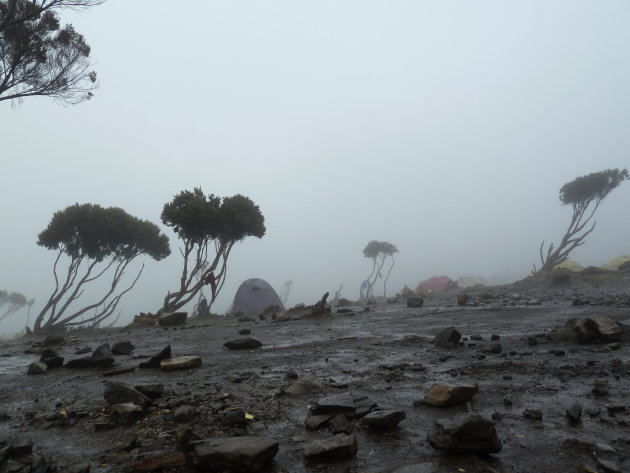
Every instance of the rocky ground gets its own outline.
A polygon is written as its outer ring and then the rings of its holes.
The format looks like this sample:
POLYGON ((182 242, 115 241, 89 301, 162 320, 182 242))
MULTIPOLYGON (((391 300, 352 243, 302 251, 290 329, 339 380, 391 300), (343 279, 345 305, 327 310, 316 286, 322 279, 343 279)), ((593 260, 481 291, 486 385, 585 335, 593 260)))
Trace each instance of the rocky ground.
POLYGON ((472 294, 467 306, 457 305, 455 292, 427 297, 422 307, 406 308, 402 303, 334 309, 330 314, 245 320, 232 317, 188 319, 184 325, 69 332, 60 337, 23 338, 2 343, 0 351, 0 471, 21 472, 233 471, 421 473, 630 472, 630 351, 625 324, 630 323, 630 282, 627 277, 610 284, 591 284, 552 289, 532 283, 488 289, 472 294), (570 333, 585 329, 588 336, 579 343, 573 338, 551 336, 570 319, 594 316, 610 317, 597 319, 600 326, 572 324, 570 333), (253 338, 243 346, 223 344, 242 338, 253 338), (160 369, 160 360, 170 355, 172 359, 160 369))

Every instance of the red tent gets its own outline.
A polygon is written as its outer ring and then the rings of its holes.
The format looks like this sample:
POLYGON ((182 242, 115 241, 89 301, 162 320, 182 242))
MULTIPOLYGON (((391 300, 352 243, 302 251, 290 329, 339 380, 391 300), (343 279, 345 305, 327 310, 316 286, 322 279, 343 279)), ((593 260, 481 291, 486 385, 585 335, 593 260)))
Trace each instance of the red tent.
POLYGON ((450 277, 445 276, 435 276, 419 283, 415 291, 419 293, 428 291, 439 292, 443 291, 453 282, 450 277))

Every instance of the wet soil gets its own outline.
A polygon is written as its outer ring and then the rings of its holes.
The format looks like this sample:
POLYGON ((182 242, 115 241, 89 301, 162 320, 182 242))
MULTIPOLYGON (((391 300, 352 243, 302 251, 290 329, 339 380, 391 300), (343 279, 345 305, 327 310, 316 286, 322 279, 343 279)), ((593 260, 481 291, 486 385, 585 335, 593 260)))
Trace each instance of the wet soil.
MULTIPOLYGON (((41 375, 25 375, 28 367, 39 355, 23 353, 36 339, 19 339, 4 343, 0 349, 0 441, 10 444, 33 443, 33 454, 45 457, 61 471, 70 471, 80 463, 89 464, 91 472, 130 471, 140 459, 177 449, 177 432, 188 426, 203 438, 248 433, 274 437, 281 446, 268 472, 310 472, 314 471, 389 472, 405 464, 430 463, 434 472, 575 472, 581 463, 598 470, 597 457, 615 462, 620 471, 630 471, 630 346, 627 339, 618 344, 594 344, 552 343, 545 337, 568 319, 598 314, 621 320, 630 318, 630 308, 620 302, 625 296, 597 287, 573 289, 501 288, 473 295, 474 306, 457 307, 453 293, 428 298, 422 308, 407 309, 400 304, 373 305, 368 312, 337 313, 321 318, 305 318, 283 322, 255 320, 241 322, 231 317, 189 319, 185 326, 174 328, 151 327, 69 332, 58 352, 69 360, 80 347, 130 340, 137 347, 130 355, 116 356, 116 368, 138 366, 138 355, 152 355, 170 343, 174 355, 200 355, 204 364, 188 370, 166 372, 153 369, 144 369, 104 378, 105 369, 53 369, 41 375), (360 448, 355 459, 344 463, 305 464, 302 450, 306 442, 332 435, 328 430, 307 431, 303 423, 318 396, 349 391, 364 393, 384 408, 404 409, 407 417, 394 432, 372 432, 358 421, 353 428, 360 448), (468 411, 494 418, 503 449, 499 454, 484 457, 446 455, 433 449, 425 439, 434 420, 468 411), (162 383, 166 391, 139 423, 100 431, 95 425, 107 424, 108 412, 103 396, 103 382, 108 380, 134 385, 162 383), (477 383, 479 390, 470 404, 442 409, 419 404, 429 386, 438 381, 452 383, 477 383), (298 397, 284 396, 289 369, 322 385, 322 391, 298 397), (240 329, 247 329, 264 347, 246 351, 227 351, 222 344, 239 336, 240 329), (463 344, 442 350, 430 342, 440 330, 454 325, 463 335, 463 344), (198 415, 179 423, 171 415, 176 404, 194 405, 198 415), (581 424, 569 423, 564 412, 576 403, 584 408, 581 424), (595 381, 608 381, 608 395, 597 395, 592 392, 595 381), (577 296, 603 301, 600 305, 572 305, 577 296), (525 409, 541 410, 543 420, 532 420, 522 415, 525 409), (489 353, 490 345, 501 343, 501 353, 489 353), (232 412, 249 414, 248 419, 229 417, 232 412)), ((185 466, 162 471, 189 472, 185 466)), ((627 283, 614 288, 624 291, 627 283)))

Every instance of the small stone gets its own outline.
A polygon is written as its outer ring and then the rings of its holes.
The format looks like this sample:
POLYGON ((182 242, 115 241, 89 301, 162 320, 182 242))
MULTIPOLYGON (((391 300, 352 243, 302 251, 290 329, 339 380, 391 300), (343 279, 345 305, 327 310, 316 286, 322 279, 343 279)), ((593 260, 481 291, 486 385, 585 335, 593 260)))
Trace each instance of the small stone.
POLYGON ((422 297, 409 297, 408 299, 407 297, 406 307, 409 308, 419 308, 423 306, 424 300, 422 297))
POLYGON ((191 406, 187 405, 183 405, 175 408, 173 412, 173 416, 176 421, 181 423, 182 422, 186 422, 193 418, 196 414, 195 409, 191 406))
POLYGON ((255 338, 247 337, 228 341, 223 345, 229 350, 246 350, 261 348, 263 344, 255 338))
POLYGON ((75 351, 74 353, 78 355, 88 353, 89 353, 93 350, 90 347, 86 346, 75 351))
POLYGON ((394 430, 398 425, 401 422, 406 418, 405 412, 401 410, 375 410, 366 415, 363 419, 363 423, 371 428, 385 430, 394 430))
POLYGON ((565 356, 566 354, 565 350, 557 349, 548 350, 550 351, 548 352, 556 356, 565 356))
POLYGON ((112 418, 117 424, 124 425, 128 426, 133 424, 138 421, 142 417, 143 413, 143 408, 137 404, 131 403, 120 403, 112 405, 110 409, 112 418))
POLYGON ((523 412, 523 416, 529 419, 542 421, 542 413, 540 410, 536 409, 525 409, 523 412))
POLYGON ((491 344, 487 350, 484 350, 488 353, 494 354, 498 354, 502 352, 502 345, 499 343, 493 343, 495 344, 491 344))
POLYGON ((600 457, 595 457, 595 460, 599 466, 603 469, 605 473, 622 473, 622 471, 617 463, 611 460, 607 460, 600 457))
POLYGON ((240 329, 238 333, 240 334, 238 335, 247 335, 251 334, 251 330, 249 329, 243 328, 245 329, 240 329))
POLYGON ((340 414, 340 415, 335 416, 328 421, 328 425, 332 428, 334 434, 343 433, 350 434, 352 430, 352 426, 346 416, 340 414))
POLYGON ((582 405, 576 404, 567 409, 565 415, 568 420, 572 423, 576 423, 576 424, 581 422, 582 409, 582 405))
POLYGON ((81 369, 88 368, 92 367, 92 357, 84 357, 72 359, 67 361, 65 365, 66 368, 75 369, 81 369))
POLYGON ((108 367, 114 364, 115 360, 108 343, 104 343, 96 348, 92 353, 91 357, 92 365, 98 367, 108 367))
POLYGON ((495 428, 494 423, 479 415, 460 414, 449 418, 441 419, 435 422, 428 436, 429 444, 434 448, 445 451, 449 453, 464 454, 472 453, 481 454, 498 453, 502 447, 501 441, 498 439, 495 428))
POLYGON ((270 462, 278 451, 279 443, 271 438, 248 436, 238 437, 218 438, 195 441, 191 443, 192 450, 190 455, 192 465, 199 470, 238 472, 244 472, 257 471, 270 462))
POLYGON ((63 336, 57 335, 49 335, 51 336, 47 336, 43 342, 43 345, 48 346, 65 345, 65 340, 63 336))
POLYGON ((185 369, 202 365, 202 360, 200 356, 180 356, 167 359, 161 361, 160 368, 165 371, 169 371, 185 369))
POLYGON ((491 341, 496 341, 500 339, 500 336, 497 334, 492 334, 491 337, 491 341))
POLYGON ((538 341, 536 337, 531 336, 527 338, 527 342, 529 346, 536 346, 538 345, 538 341))
POLYGON ((434 338, 433 343, 436 346, 442 348, 451 348, 461 340, 461 335, 454 327, 450 327, 443 330, 434 338))
POLYGON ((308 430, 315 430, 319 429, 323 425, 325 424, 334 416, 330 415, 309 415, 305 421, 305 425, 308 430))
POLYGON ((315 441, 308 444, 304 447, 304 455, 307 460, 312 461, 325 461, 346 459, 355 457, 358 449, 357 441, 355 435, 348 435, 340 433, 328 439, 315 441))
POLYGON ((161 350, 161 351, 149 358, 149 360, 145 362, 140 363, 139 366, 141 368, 156 368, 160 367, 163 360, 171 358, 171 347, 172 346, 168 345, 161 350))
POLYGON ((42 374, 46 372, 48 368, 46 364, 40 361, 35 361, 33 362, 32 362, 28 369, 27 374, 42 374))
POLYGON ((297 380, 290 385, 285 391, 286 394, 290 396, 299 396, 316 392, 322 392, 322 387, 318 384, 311 380, 306 378, 302 378, 297 380))
POLYGON ((593 384, 593 386, 592 393, 598 396, 602 396, 607 395, 609 391, 608 388, 608 381, 606 380, 595 380, 593 384))
POLYGON ((437 407, 446 407, 461 404, 471 400, 478 389, 475 385, 466 384, 456 385, 451 385, 440 383, 434 383, 429 389, 425 397, 424 402, 425 404, 437 407))
POLYGON ((135 346, 130 341, 126 340, 127 341, 120 341, 113 344, 111 348, 111 352, 115 355, 128 355, 134 350, 135 346))
POLYGON ((144 408, 151 403, 151 399, 148 397, 132 388, 121 383, 107 382, 105 383, 104 398, 110 406, 123 403, 131 403, 136 404, 144 408))
POLYGON ((164 386, 161 384, 151 384, 149 385, 138 385, 134 387, 137 391, 143 394, 152 399, 156 399, 162 395, 164 391, 164 386))

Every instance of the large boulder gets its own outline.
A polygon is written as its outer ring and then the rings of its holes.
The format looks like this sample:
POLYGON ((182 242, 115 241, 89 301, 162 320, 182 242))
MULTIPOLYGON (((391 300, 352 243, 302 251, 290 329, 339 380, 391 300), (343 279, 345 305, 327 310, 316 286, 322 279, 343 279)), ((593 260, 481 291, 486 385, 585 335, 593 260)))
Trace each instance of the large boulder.
POLYGON ((209 439, 191 442, 192 449, 190 455, 191 461, 195 468, 204 471, 237 473, 242 472, 253 472, 259 470, 271 461, 278 451, 279 443, 275 440, 270 438, 250 436, 209 439))
POLYGON ((589 343, 595 341, 617 341, 621 339, 623 334, 622 327, 615 321, 609 317, 596 315, 584 318, 572 318, 567 321, 564 326, 549 336, 552 341, 565 341, 581 343, 589 343))
POLYGON ((132 388, 121 383, 110 382, 106 382, 103 397, 110 406, 117 404, 132 403, 144 408, 151 403, 151 399, 147 396, 132 388))
POLYGON ((493 422, 479 415, 460 414, 455 416, 439 420, 435 422, 428 435, 428 439, 429 443, 433 448, 451 453, 460 454, 484 454, 497 453, 501 450, 502 446, 501 442, 498 438, 493 422))
POLYGON ((163 312, 157 319, 157 321, 160 326, 169 326, 182 325, 186 323, 187 317, 187 312, 163 312))

